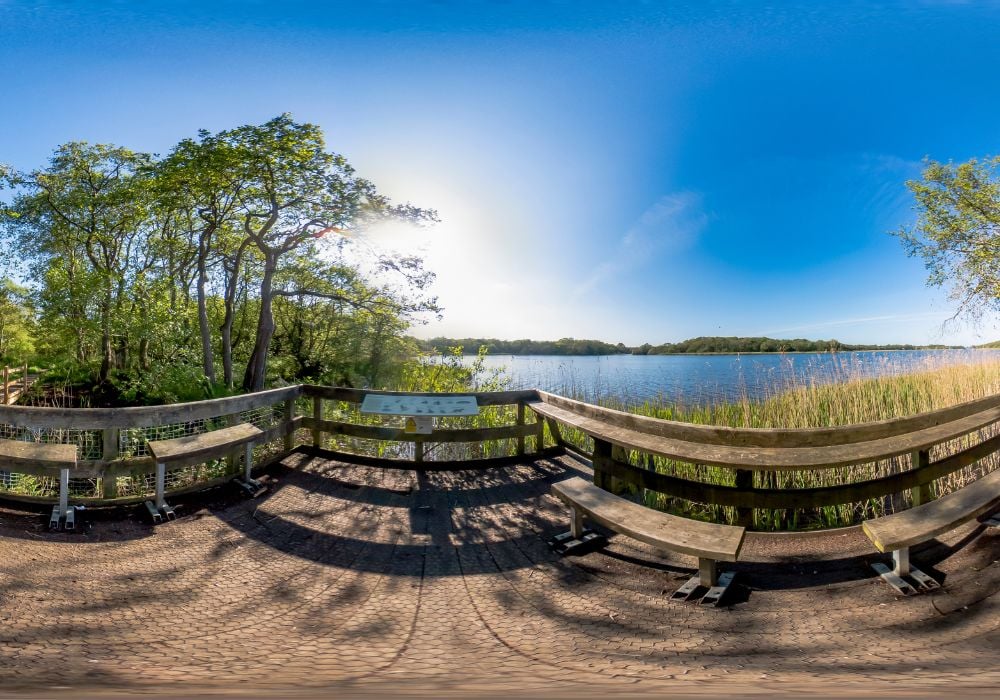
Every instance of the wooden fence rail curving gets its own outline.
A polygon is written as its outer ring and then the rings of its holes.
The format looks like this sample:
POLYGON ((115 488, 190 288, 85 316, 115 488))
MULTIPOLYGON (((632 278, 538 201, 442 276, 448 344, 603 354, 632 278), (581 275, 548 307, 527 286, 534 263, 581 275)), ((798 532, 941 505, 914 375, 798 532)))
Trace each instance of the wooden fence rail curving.
MULTIPOLYGON (((442 419, 431 435, 407 433, 397 419, 362 415, 357 408, 367 394, 405 394, 300 384, 247 395, 164 406, 108 409, 77 409, 0 406, 0 437, 28 441, 78 444, 78 465, 71 475, 77 486, 74 497, 87 503, 142 499, 149 494, 153 464, 145 448, 146 441, 199 433, 240 422, 250 422, 264 432, 258 447, 267 458, 304 445, 393 465, 442 466, 441 462, 468 463, 491 457, 516 457, 527 454, 526 439, 538 454, 571 447, 568 435, 590 438, 595 483, 611 491, 642 490, 698 503, 737 509, 744 520, 753 509, 810 509, 896 497, 897 503, 919 503, 932 498, 934 482, 964 469, 968 476, 992 470, 1000 444, 1000 395, 913 416, 850 426, 797 429, 744 429, 690 424, 638 416, 535 390, 474 393, 481 416, 442 419), (782 488, 766 482, 765 475, 815 473, 838 469, 849 476, 840 483, 806 488, 782 488), (676 463, 711 467, 730 476, 712 480, 679 476, 668 467, 676 463), (861 465, 889 462, 896 465, 875 479, 861 465)), ((51 466, 18 463, 17 469, 0 464, 0 496, 14 499, 53 502, 50 481, 58 475, 51 466)), ((193 490, 224 481, 235 472, 236 464, 217 465, 206 471, 188 473, 169 493, 193 490)))

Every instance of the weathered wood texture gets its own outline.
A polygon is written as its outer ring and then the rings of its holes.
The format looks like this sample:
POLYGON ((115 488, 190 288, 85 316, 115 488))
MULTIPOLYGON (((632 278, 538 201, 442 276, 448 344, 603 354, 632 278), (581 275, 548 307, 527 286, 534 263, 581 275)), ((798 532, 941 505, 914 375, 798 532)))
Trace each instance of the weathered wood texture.
POLYGON ((181 459, 197 459, 228 452, 248 442, 259 440, 264 435, 261 430, 250 424, 239 424, 235 426, 214 431, 167 440, 148 442, 148 450, 156 462, 168 463, 181 459))
MULTIPOLYGON (((604 424, 682 441, 736 447, 769 447, 792 448, 821 447, 873 441, 917 432, 980 414, 971 424, 980 423, 979 427, 1000 420, 1000 394, 946 408, 907 417, 889 419, 882 421, 833 427, 790 429, 749 429, 693 424, 652 418, 593 405, 538 390, 538 398, 543 404, 563 409, 584 417, 598 420, 604 424)), ((961 427, 961 431, 968 432, 977 429, 961 427)))
POLYGON ((692 520, 653 510, 609 493, 579 477, 575 477, 552 485, 552 493, 569 505, 579 508, 593 521, 642 542, 692 556, 724 561, 736 561, 743 543, 745 529, 741 527, 715 524, 692 520))
POLYGON ((100 430, 107 428, 128 428, 151 427, 200 420, 257 409, 297 398, 301 393, 300 385, 232 397, 162 406, 82 409, 11 406, 0 406, 0 423, 18 427, 50 429, 57 428, 67 429, 100 430))
MULTIPOLYGON (((550 402, 536 401, 527 404, 540 415, 574 427, 592 436, 628 449, 646 452, 678 461, 752 470, 789 471, 830 468, 877 461, 923 449, 969 433, 1000 420, 1000 406, 986 409, 976 413, 909 433, 860 442, 812 447, 758 447, 695 442, 613 425, 602 419, 588 417, 550 402)), ((850 425, 843 430, 850 434, 850 425)))
POLYGON ((995 471, 954 492, 931 502, 901 512, 863 522, 863 530, 880 552, 887 552, 915 545, 949 531, 966 521, 1000 507, 1000 469, 995 471))
POLYGON ((77 461, 77 450, 76 445, 27 442, 10 440, 0 440, 0 470, 13 471, 20 469, 31 468, 51 469, 57 471, 63 468, 75 468, 77 461))
POLYGON ((317 420, 309 416, 302 416, 302 427, 336 435, 377 440, 418 442, 476 442, 509 438, 517 438, 535 434, 536 426, 532 424, 519 426, 515 425, 481 428, 457 429, 435 429, 433 433, 425 435, 406 433, 403 428, 379 426, 370 426, 326 420, 317 420))
POLYGON ((874 479, 833 486, 795 489, 765 489, 716 485, 663 474, 618 460, 607 460, 600 467, 606 475, 646 489, 700 503, 745 508, 776 509, 805 509, 860 502, 924 486, 938 479, 968 466, 1000 449, 1000 435, 959 452, 915 469, 874 479))

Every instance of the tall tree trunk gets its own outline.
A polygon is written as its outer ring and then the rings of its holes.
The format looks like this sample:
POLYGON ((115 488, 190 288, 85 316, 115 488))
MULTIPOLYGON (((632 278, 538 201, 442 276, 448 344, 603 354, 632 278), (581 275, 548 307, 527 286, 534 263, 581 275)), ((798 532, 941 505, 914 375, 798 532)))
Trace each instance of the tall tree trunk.
POLYGON ((208 278, 206 262, 207 253, 204 249, 205 245, 201 243, 198 260, 197 302, 203 358, 203 370, 210 383, 214 385, 216 380, 215 375, 213 351, 211 333, 208 320, 206 292, 207 278, 208 278))
POLYGON ((101 319, 101 365, 98 379, 102 382, 107 381, 115 362, 115 358, 111 328, 111 312, 112 300, 110 282, 107 282, 105 294, 100 307, 101 319))
POLYGON ((273 277, 277 264, 277 256, 270 254, 266 254, 264 272, 261 284, 261 305, 254 348, 247 366, 243 383, 244 391, 259 391, 263 389, 266 373, 268 351, 274 331, 274 321, 272 311, 272 289, 273 277))
POLYGON ((221 327, 222 355, 224 375, 224 381, 228 389, 232 389, 234 384, 232 350, 232 331, 236 316, 235 309, 239 286, 239 280, 243 257, 249 241, 244 241, 237 251, 231 268, 223 265, 227 275, 224 298, 225 312, 223 323, 221 327))

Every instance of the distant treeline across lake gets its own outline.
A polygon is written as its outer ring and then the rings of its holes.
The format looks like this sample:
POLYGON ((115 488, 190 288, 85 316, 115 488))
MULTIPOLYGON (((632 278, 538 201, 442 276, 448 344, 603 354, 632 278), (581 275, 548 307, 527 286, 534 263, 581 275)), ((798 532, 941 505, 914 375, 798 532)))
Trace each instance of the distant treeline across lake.
MULTIPOLYGON (((540 355, 486 355, 486 370, 504 369, 513 388, 537 388, 588 400, 615 399, 632 406, 648 401, 694 405, 739 400, 743 397, 761 399, 801 385, 847 381, 851 379, 914 373, 953 364, 1000 361, 1000 350, 968 350, 858 351, 851 352, 787 354, 647 355, 562 356, 540 355)), ((475 358, 468 357, 463 361, 471 363, 475 358)))
POLYGON ((732 353, 826 352, 833 351, 947 349, 958 349, 958 346, 917 346, 904 344, 886 345, 854 345, 842 343, 837 340, 777 339, 765 337, 698 337, 678 342, 653 345, 648 343, 638 346, 627 346, 622 343, 613 344, 598 340, 567 338, 556 340, 503 340, 488 338, 438 338, 418 341, 424 350, 447 354, 451 348, 462 347, 464 354, 475 355, 482 346, 492 355, 553 355, 564 356, 628 354, 641 355, 732 353))

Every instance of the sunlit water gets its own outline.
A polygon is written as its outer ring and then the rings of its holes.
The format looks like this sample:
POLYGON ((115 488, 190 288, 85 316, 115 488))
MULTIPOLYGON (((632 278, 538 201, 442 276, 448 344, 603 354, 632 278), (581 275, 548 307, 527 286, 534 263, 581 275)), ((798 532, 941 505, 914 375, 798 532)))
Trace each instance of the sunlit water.
POLYGON ((980 350, 944 350, 940 351, 877 351, 836 353, 632 356, 628 355, 596 356, 486 356, 485 363, 488 370, 503 368, 509 378, 511 388, 538 388, 591 401, 601 398, 614 398, 632 405, 652 400, 691 405, 737 400, 744 396, 758 400, 795 386, 843 381, 853 378, 906 374, 951 365, 1000 360, 1000 351, 980 350))

